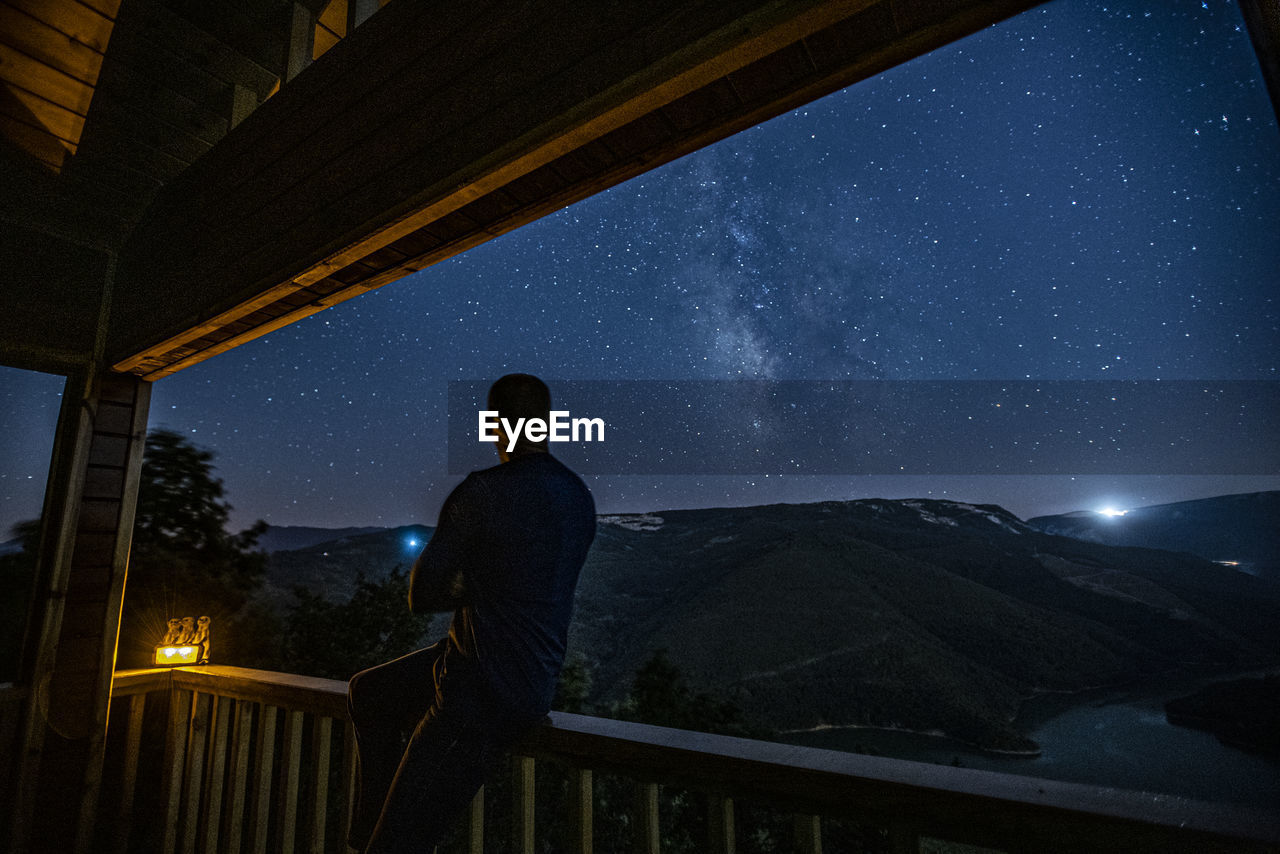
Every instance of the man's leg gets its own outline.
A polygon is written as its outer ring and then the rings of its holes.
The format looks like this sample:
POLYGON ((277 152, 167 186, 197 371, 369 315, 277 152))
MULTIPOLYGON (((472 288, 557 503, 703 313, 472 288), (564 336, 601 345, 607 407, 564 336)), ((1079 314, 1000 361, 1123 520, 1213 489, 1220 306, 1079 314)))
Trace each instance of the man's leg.
POLYGON ((406 737, 424 717, 435 701, 434 664, 445 648, 441 642, 357 674, 348 683, 348 708, 356 735, 359 769, 349 840, 352 847, 360 851, 369 840, 403 755, 406 737))
POLYGON ((434 708, 429 711, 413 734, 392 784, 366 854, 417 854, 431 851, 445 836, 465 811, 484 781, 489 767, 498 754, 508 746, 507 739, 499 739, 472 717, 443 713, 434 708))

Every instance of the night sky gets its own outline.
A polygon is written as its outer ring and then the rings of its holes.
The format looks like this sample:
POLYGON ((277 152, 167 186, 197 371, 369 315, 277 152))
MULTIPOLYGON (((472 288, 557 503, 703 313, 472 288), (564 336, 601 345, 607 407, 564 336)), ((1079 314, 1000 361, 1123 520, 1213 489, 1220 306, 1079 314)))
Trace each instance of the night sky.
MULTIPOLYGON (((162 380, 154 388, 150 425, 178 430, 214 452, 239 526, 253 521, 328 526, 433 523, 441 501, 460 476, 447 473, 445 414, 448 381, 488 379, 516 369, 563 380, 716 379, 821 380, 1276 380, 1280 335, 1280 136, 1239 11, 1225 2, 1100 3, 1059 0, 712 146, 433 267, 162 380)), ((944 475, 657 475, 589 477, 602 512, 868 497, 932 496, 1002 504, 1022 517, 1109 505, 1123 507, 1280 487, 1280 476, 944 475)), ((2 369, 0 373, 0 530, 38 513, 61 382, 58 378, 2 369)), ((711 453, 691 433, 686 453, 711 453)), ((592 414, 625 421, 621 407, 592 414)))

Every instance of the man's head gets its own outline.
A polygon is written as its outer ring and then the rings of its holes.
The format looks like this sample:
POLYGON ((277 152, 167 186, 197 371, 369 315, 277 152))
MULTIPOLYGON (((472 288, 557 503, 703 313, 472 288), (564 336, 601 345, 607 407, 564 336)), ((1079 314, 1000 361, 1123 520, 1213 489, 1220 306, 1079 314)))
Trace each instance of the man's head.
MULTIPOLYGON (((520 419, 539 418, 545 423, 550 419, 551 401, 549 389, 539 378, 528 374, 507 374, 494 382, 489 391, 487 408, 498 412, 500 419, 505 419, 513 425, 520 419)), ((517 444, 510 454, 506 451, 510 439, 499 426, 500 439, 497 446, 500 459, 504 462, 510 457, 528 453, 547 452, 547 444, 545 440, 535 443, 527 441, 523 429, 517 439, 517 444)))

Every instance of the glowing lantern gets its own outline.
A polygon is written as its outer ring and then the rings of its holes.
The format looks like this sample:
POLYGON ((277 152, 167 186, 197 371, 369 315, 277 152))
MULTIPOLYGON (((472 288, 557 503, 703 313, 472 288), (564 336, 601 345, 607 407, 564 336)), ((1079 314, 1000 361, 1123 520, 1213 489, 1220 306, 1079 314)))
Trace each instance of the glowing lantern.
POLYGON ((169 619, 167 632, 162 641, 155 649, 155 664, 159 666, 176 666, 192 664, 207 664, 209 660, 210 632, 210 621, 208 616, 201 616, 198 621, 191 617, 169 619))

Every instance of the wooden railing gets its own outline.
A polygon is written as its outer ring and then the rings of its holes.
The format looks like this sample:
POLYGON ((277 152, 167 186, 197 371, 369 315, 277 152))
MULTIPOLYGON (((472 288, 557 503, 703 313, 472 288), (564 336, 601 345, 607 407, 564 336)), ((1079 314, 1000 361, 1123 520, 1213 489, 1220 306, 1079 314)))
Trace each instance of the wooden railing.
MULTIPOLYGON (((901 852, 964 850, 958 842, 1009 852, 1108 851, 1280 851, 1280 815, 1171 797, 713 735, 556 712, 520 744, 511 763, 511 778, 490 787, 490 821, 486 824, 484 791, 476 798, 455 847, 466 852, 510 851, 528 854, 546 848, 535 818, 549 792, 535 792, 546 766, 558 768, 557 805, 555 851, 617 851, 617 836, 601 841, 601 824, 626 827, 626 848, 651 854, 663 849, 672 792, 681 792, 683 815, 689 815, 689 798, 705 798, 706 811, 698 818, 707 851, 734 852, 740 834, 762 835, 744 824, 764 803, 791 838, 772 841, 774 850, 834 854, 846 850, 901 852), (852 825, 865 829, 855 847, 835 838, 835 829, 852 825), (506 815, 495 821, 494 788, 510 788, 506 815), (631 796, 618 798, 619 777, 628 779, 631 796)), ((116 673, 100 823, 101 850, 177 852, 345 851, 346 826, 356 767, 343 682, 230 667, 212 666, 116 673)))

